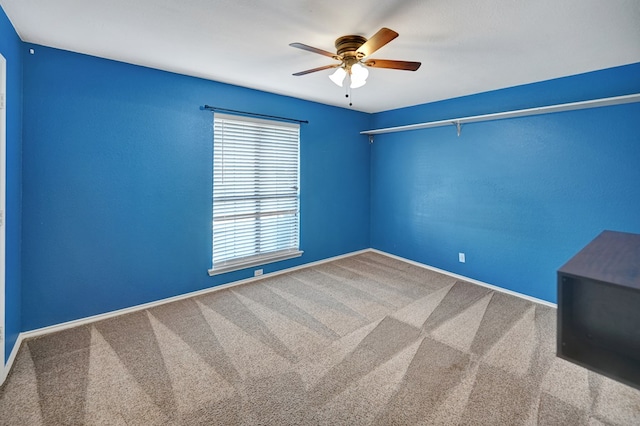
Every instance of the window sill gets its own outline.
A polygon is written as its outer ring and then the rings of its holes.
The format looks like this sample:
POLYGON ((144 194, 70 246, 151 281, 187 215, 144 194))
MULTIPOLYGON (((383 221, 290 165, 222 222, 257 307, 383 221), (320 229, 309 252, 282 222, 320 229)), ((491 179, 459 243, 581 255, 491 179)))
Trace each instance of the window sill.
POLYGON ((302 256, 303 251, 298 250, 296 251, 289 251, 285 253, 277 253, 272 256, 267 256, 256 259, 238 263, 231 264, 208 270, 209 276, 213 276, 252 267, 294 258, 302 256))

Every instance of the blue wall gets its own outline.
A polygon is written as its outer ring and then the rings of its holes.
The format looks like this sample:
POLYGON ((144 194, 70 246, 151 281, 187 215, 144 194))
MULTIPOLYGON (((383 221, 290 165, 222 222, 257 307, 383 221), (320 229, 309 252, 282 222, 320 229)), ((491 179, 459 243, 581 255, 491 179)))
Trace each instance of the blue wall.
POLYGON ((5 361, 9 357, 21 328, 21 217, 22 139, 22 64, 21 49, 22 43, 1 7, 0 9, 0 53, 5 57, 7 65, 6 160, 6 177, 7 181, 6 204, 6 216, 5 299, 6 308, 5 317, 6 333, 5 352, 5 361))
POLYGON ((24 101, 23 296, 22 329, 29 330, 177 295, 252 276, 252 269, 208 277, 211 260, 212 113, 198 109, 203 104, 310 120, 301 126, 301 247, 305 254, 299 258, 264 266, 265 273, 369 247, 369 180, 370 148, 366 138, 357 133, 371 125, 371 115, 348 110, 39 46, 24 45, 23 50, 34 49, 35 53, 24 55, 24 101))
MULTIPOLYGON (((604 229, 640 233, 640 103, 464 125, 460 138, 452 126, 376 136, 371 155, 371 245, 375 248, 469 277, 549 301, 556 302, 556 270, 604 229), (466 264, 458 263, 458 252, 466 253, 466 264)), ((378 128, 640 92, 640 63, 627 66, 375 114, 372 128, 378 128)))
POLYGON ((209 277, 211 235, 212 115, 199 109, 202 104, 310 120, 301 130, 301 245, 304 257, 264 266, 265 273, 371 247, 550 301, 555 301, 555 270, 603 229, 640 232, 640 166, 640 104, 627 105, 465 125, 459 138, 452 127, 379 135, 371 148, 360 130, 640 92, 639 64, 370 115, 286 97, 49 48, 21 43, 4 14, 0 14, 0 50, 9 62, 7 302, 8 349, 14 344, 17 333, 251 277, 252 269, 209 277), (457 263, 457 252, 466 252, 467 264, 457 263))

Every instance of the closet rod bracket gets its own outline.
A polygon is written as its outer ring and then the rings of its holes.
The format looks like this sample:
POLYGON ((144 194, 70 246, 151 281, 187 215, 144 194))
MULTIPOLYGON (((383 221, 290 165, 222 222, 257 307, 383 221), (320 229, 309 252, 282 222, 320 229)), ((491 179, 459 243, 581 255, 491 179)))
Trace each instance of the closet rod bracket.
POLYGON ((457 136, 460 137, 462 124, 461 125, 460 121, 456 121, 451 124, 454 124, 456 126, 457 132, 457 136))

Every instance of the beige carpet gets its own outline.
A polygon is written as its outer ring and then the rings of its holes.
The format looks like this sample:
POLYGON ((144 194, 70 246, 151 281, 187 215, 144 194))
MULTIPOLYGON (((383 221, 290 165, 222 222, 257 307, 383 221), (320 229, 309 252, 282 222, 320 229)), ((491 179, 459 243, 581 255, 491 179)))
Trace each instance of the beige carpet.
POLYGON ((0 394, 0 425, 74 425, 79 424, 132 425, 438 425, 640 425, 640 392, 555 357, 555 310, 442 275, 377 254, 368 253, 279 276, 34 339, 22 345, 13 369, 0 394))

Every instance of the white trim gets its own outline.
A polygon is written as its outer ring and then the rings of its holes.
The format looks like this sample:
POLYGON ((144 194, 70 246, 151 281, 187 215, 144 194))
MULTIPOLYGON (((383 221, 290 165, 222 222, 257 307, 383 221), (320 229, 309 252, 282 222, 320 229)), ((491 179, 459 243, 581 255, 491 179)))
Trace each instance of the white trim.
POLYGON ((99 321, 134 312, 193 297, 245 284, 288 273, 298 270, 349 257, 367 252, 371 249, 365 249, 358 251, 349 253, 281 270, 217 286, 151 302, 105 313, 79 319, 41 328, 20 333, 20 337, 24 339, 32 338, 99 321))
POLYGON ((379 254, 398 260, 429 270, 450 276, 457 279, 465 281, 497 291, 531 301, 531 302, 540 304, 557 309, 557 304, 556 304, 521 293, 490 284, 471 278, 434 267, 415 261, 375 249, 370 249, 370 251, 379 254))
POLYGON ((8 372, 5 362, 6 330, 6 233, 6 190, 7 186, 6 173, 6 149, 7 121, 6 116, 7 106, 6 85, 7 73, 6 60, 4 56, 0 53, 0 173, 3 173, 0 177, 0 280, 0 375, 3 381, 8 372))
POLYGON ((5 368, 3 372, 1 372, 0 379, 0 386, 3 385, 8 376, 10 372, 17 355, 22 343, 25 338, 24 333, 20 333, 17 338, 6 364, 5 368))
POLYGON ((395 255, 371 248, 369 248, 308 263, 258 276, 237 281, 160 300, 84 318, 20 333, 17 339, 6 365, 5 371, 0 378, 0 385, 4 382, 14 362, 22 342, 28 339, 103 320, 126 314, 201 295, 229 288, 254 282, 303 269, 338 260, 369 252, 375 253, 399 260, 425 269, 440 273, 494 290, 553 308, 557 308, 556 304, 470 278, 395 255))
POLYGON ((456 125, 458 129, 458 137, 460 134, 460 126, 465 123, 469 123, 511 118, 515 118, 542 114, 608 106, 630 103, 640 102, 640 93, 634 94, 576 102, 524 109, 502 112, 456 118, 385 128, 361 131, 360 134, 372 135, 437 127, 449 125, 456 125))
POLYGON ((214 269, 208 269, 208 275, 213 276, 230 272, 268 264, 299 257, 303 255, 304 251, 296 250, 294 251, 289 251, 275 255, 269 256, 260 255, 258 258, 251 261, 244 261, 241 263, 233 263, 214 269))
POLYGON ((210 276, 301 256, 300 237, 300 124, 213 113, 213 143, 212 253, 212 266, 209 270, 210 276), (278 178, 261 179, 265 172, 270 176, 273 171, 278 178), (247 165, 239 168, 234 166, 241 163, 247 165))
MULTIPOLYGON (((556 304, 540 299, 467 277, 388 253, 375 249, 369 248, 308 263, 258 276, 220 285, 213 287, 192 292, 122 309, 79 319, 20 333, 20 338, 27 339, 103 320, 130 313, 197 296, 254 282, 303 269, 338 260, 369 252, 380 254, 392 258, 423 268, 450 276, 457 279, 462 280, 531 301, 551 307, 557 308, 556 304)), ((15 346, 19 346, 17 341, 15 346)))

